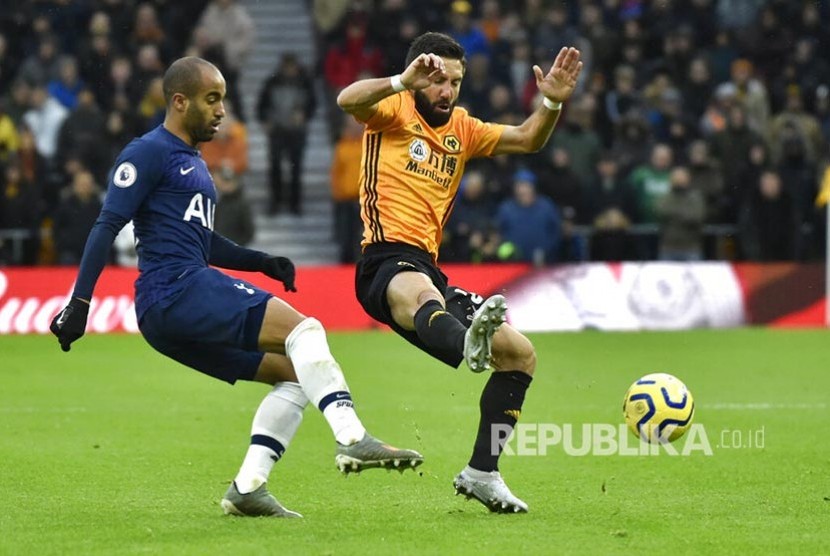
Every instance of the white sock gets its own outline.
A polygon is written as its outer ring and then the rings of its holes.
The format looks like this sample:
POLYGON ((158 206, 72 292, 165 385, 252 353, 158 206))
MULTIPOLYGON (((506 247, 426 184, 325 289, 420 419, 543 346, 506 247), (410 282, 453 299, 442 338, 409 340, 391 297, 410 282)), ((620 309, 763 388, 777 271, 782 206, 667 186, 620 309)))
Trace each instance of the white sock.
POLYGON ((303 411, 308 401, 299 384, 291 382, 279 382, 264 398, 254 416, 251 433, 251 443, 235 480, 239 492, 244 494, 255 490, 267 481, 272 468, 288 447, 302 421, 303 411))
POLYGON ((366 432, 356 413, 344 376, 338 364, 331 355, 323 326, 316 318, 305 318, 287 337, 285 343, 286 353, 292 362, 299 382, 305 394, 323 413, 339 443, 349 445, 361 440, 366 432))

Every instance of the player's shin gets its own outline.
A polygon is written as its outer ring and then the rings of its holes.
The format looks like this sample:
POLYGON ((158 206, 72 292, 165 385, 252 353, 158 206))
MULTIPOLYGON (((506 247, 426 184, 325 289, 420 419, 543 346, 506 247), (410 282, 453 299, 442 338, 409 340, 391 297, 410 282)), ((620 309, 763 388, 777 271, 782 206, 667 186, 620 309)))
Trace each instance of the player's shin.
POLYGON ((251 433, 251 442, 244 460, 235 480, 239 493, 244 494, 254 491, 267 480, 273 466, 280 459, 290 443, 302 421, 303 412, 308 400, 299 384, 291 382, 280 382, 265 396, 254 417, 251 433))
POLYGON ((340 367, 331 355, 323 326, 316 318, 306 318, 291 331, 285 342, 286 353, 292 362, 300 385, 308 398, 322 411, 334 434, 338 443, 345 445, 350 445, 361 440, 366 432, 355 411, 349 390, 340 367))
POLYGON ((527 389, 532 381, 532 376, 521 371, 508 371, 504 372, 493 372, 483 390, 480 400, 480 422, 472 456, 468 465, 477 470, 489 472, 498 470, 498 460, 502 450, 503 442, 493 443, 493 435, 497 431, 501 438, 506 440, 519 418, 527 389))
POLYGON ((463 354, 466 328, 456 317, 451 314, 436 300, 431 300, 422 305, 415 314, 414 321, 416 332, 421 341, 428 346, 446 352, 456 351, 459 355, 463 354))

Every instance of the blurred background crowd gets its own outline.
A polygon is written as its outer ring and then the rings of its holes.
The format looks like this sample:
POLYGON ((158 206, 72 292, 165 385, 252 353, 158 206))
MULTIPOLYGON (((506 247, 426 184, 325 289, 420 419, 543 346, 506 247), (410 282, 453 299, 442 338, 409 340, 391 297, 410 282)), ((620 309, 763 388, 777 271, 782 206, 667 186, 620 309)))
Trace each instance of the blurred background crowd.
MULTIPOLYGON (((428 30, 448 32, 466 48, 468 64, 458 103, 483 120, 518 125, 540 102, 531 68, 537 63, 546 71, 561 46, 577 46, 584 60, 583 76, 548 145, 535 155, 475 160, 467 168, 440 254, 444 261, 522 260, 539 264, 591 260, 810 260, 823 258, 830 173, 824 173, 830 154, 830 4, 821 0, 521 0, 309 0, 318 60, 307 67, 292 52, 284 52, 246 115, 239 98, 239 75, 257 38, 244 1, 28 0, 0 13, 0 262, 22 264, 76 264, 99 208, 108 170, 117 152, 132 138, 161 123, 165 111, 160 79, 166 65, 181 54, 198 54, 216 63, 228 79, 229 115, 218 139, 201 147, 221 195, 215 222, 220 232, 245 245, 255 235, 254 214, 277 219, 283 211, 302 217, 304 147, 312 114, 323 112, 330 132, 332 219, 341 262, 354 261, 360 229, 357 198, 362 127, 339 113, 333 101, 340 89, 357 79, 400 73, 410 40, 428 30), (255 124, 267 138, 271 171, 267 179, 268 203, 251 208, 240 187, 248 165, 247 132, 255 124)), ((129 263, 129 238, 117 252, 129 263)))

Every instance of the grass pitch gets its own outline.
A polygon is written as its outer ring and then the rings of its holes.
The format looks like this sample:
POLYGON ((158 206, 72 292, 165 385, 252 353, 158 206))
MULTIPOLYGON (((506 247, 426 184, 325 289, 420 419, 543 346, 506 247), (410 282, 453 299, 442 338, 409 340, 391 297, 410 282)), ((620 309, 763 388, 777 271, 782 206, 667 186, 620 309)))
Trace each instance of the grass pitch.
POLYGON ((787 332, 757 329, 722 332, 533 335, 540 364, 522 415, 522 423, 621 423, 621 398, 632 381, 650 371, 672 372, 687 383, 697 402, 696 422, 705 425, 713 456, 567 456, 561 447, 550 448, 545 456, 503 457, 501 469, 513 491, 531 505, 529 515, 490 515, 482 505, 453 496, 451 480, 468 458, 478 418, 477 399, 486 377, 445 368, 389 333, 329 334, 332 350, 343 366, 363 421, 376 437, 420 450, 427 458, 420 475, 373 470, 345 478, 334 469, 333 441, 321 415, 310 407, 297 437, 273 473, 270 488, 285 505, 306 515, 302 520, 246 519, 223 516, 218 502, 236 472, 246 448, 251 418, 267 387, 248 384, 229 387, 159 356, 139 336, 88 336, 64 355, 52 337, 0 337, 0 554, 494 554, 827 553, 830 549, 830 454, 824 434, 830 419, 830 379, 826 331, 787 332), (763 429, 764 448, 734 447, 735 440, 745 443, 763 429))

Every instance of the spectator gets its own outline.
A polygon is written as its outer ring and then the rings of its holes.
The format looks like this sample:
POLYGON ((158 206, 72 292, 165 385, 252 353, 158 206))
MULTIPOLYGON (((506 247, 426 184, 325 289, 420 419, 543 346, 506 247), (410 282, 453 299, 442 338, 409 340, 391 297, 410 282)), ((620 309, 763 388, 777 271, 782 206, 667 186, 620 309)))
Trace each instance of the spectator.
POLYGON ((446 245, 442 248, 441 257, 443 261, 474 262, 481 262, 495 259, 499 241, 493 218, 496 210, 487 195, 484 177, 481 172, 473 170, 466 173, 462 181, 455 206, 446 226, 446 245))
POLYGON ((684 113, 695 122, 699 122, 703 116, 713 92, 714 86, 709 65, 707 61, 704 57, 696 57, 690 62, 687 76, 682 87, 683 94, 682 94, 684 113))
POLYGON ((450 5, 450 27, 448 34, 454 38, 464 49, 468 58, 481 54, 490 57, 490 48, 488 40, 484 32, 473 23, 471 18, 472 4, 466 0, 455 0, 450 5))
MULTIPOLYGON (((566 46, 573 46, 579 49, 583 55, 587 56, 582 62, 590 61, 590 44, 580 35, 578 30, 569 24, 569 18, 566 4, 562 2, 556 2, 546 9, 545 14, 535 31, 534 48, 534 55, 537 60, 548 60, 566 46)), ((584 70, 586 75, 590 74, 590 63, 585 63, 584 70)))
POLYGON ((640 112, 633 112, 624 117, 615 130, 611 151, 619 163, 621 174, 627 175, 636 167, 644 163, 648 158, 653 144, 651 139, 649 125, 640 112))
POLYGON ((233 173, 241 179, 248 170, 248 143, 246 126, 237 119, 233 108, 229 102, 225 102, 226 116, 220 123, 218 131, 211 141, 201 143, 199 147, 204 160, 211 172, 218 171, 228 167, 233 173))
POLYGON ((28 84, 23 79, 17 79, 11 86, 10 94, 3 98, 4 113, 8 115, 16 126, 20 126, 23 122, 23 117, 30 107, 31 90, 28 84))
POLYGON ((669 261, 698 261, 702 259, 703 253, 702 235, 706 214, 705 202, 701 192, 691 187, 691 177, 687 168, 678 165, 670 173, 671 190, 658 200, 655 206, 655 211, 660 223, 659 259, 669 261))
POLYGON ((8 40, 5 34, 0 31, 0 96, 5 95, 8 91, 9 86, 10 86, 17 71, 18 60, 14 54, 9 48, 8 40))
POLYGON ((508 82, 512 84, 512 93, 515 98, 521 99, 522 108, 527 112, 531 109, 532 99, 535 95, 534 88, 529 85, 532 81, 535 87, 535 79, 532 72, 532 55, 530 43, 525 39, 521 39, 511 43, 511 55, 509 63, 506 65, 508 74, 508 82))
POLYGON ((110 111, 106 114, 106 123, 107 145, 108 158, 112 160, 123 147, 138 134, 139 127, 137 115, 130 109, 133 107, 128 104, 126 97, 119 96, 114 99, 114 104, 110 111))
POLYGON ((478 117, 485 121, 492 121, 493 110, 489 99, 490 91, 495 87, 496 83, 491 77, 490 66, 490 58, 485 54, 479 53, 469 57, 464 78, 464 85, 461 89, 458 102, 478 117))
POLYGON ((44 86, 38 85, 33 88, 31 96, 31 108, 24 114, 24 122, 33 133, 38 152, 50 163, 57 152, 57 146, 59 131, 64 121, 68 116, 68 110, 48 94, 44 86))
POLYGON ((122 56, 117 56, 112 62, 109 67, 109 74, 106 82, 101 88, 99 94, 104 97, 99 96, 98 100, 101 106, 107 110, 111 110, 117 105, 126 105, 131 107, 139 102, 145 91, 139 90, 136 79, 133 79, 133 65, 129 58, 122 56))
POLYGON ((237 109, 237 115, 241 122, 246 122, 238 89, 239 73, 247 60, 253 46, 256 32, 254 23, 244 6, 240 5, 236 0, 212 0, 202 14, 197 26, 204 30, 210 42, 222 46, 226 65, 223 73, 227 82, 227 97, 237 109))
POLYGON ((597 109, 595 97, 586 94, 579 97, 565 110, 564 119, 551 139, 549 149, 561 148, 567 151, 570 156, 572 170, 581 183, 587 183, 592 177, 602 149, 602 143, 600 137, 593 129, 594 115, 597 109))
POLYGON ((20 129, 19 138, 19 149, 16 154, 16 160, 19 165, 23 182, 40 185, 40 194, 44 203, 43 210, 48 213, 55 205, 57 198, 57 192, 49 189, 50 183, 46 178, 48 170, 46 160, 37 151, 35 144, 35 139, 31 130, 24 126, 20 129))
POLYGON ((806 220, 812 211, 813 203, 816 194, 817 178, 817 165, 809 160, 805 140, 801 133, 792 123, 783 128, 780 140, 781 146, 781 155, 775 167, 785 188, 790 196, 800 219, 806 220))
POLYGON ((668 144, 672 149, 676 153, 685 155, 685 149, 689 142, 697 137, 697 127, 695 122, 686 115, 682 108, 682 96, 679 90, 672 88, 667 88, 661 94, 656 107, 650 114, 651 126, 654 132, 655 139, 659 142, 668 144))
POLYGON ((631 259, 634 253, 632 244, 627 232, 631 223, 632 205, 631 193, 619 173, 619 165, 612 153, 606 152, 600 157, 595 178, 588 186, 584 203, 583 222, 594 225, 594 234, 592 238, 590 256, 591 260, 616 261, 631 259))
POLYGON ((80 73, 84 82, 88 84, 95 96, 99 106, 104 107, 109 105, 107 97, 111 61, 116 56, 116 49, 110 35, 110 20, 106 13, 100 11, 93 14, 89 27, 91 33, 81 48, 78 58, 80 65, 80 73))
POLYGON ((165 34, 158 20, 158 15, 154 6, 148 2, 144 2, 139 5, 135 13, 135 20, 132 33, 130 39, 131 51, 136 52, 142 47, 146 45, 151 45, 155 46, 159 53, 161 58, 166 58, 166 39, 165 34))
POLYGON ((36 261, 39 244, 38 230, 43 207, 42 201, 37 184, 26 179, 18 161, 14 159, 5 166, 0 184, 0 229, 25 231, 29 236, 22 240, 16 250, 12 242, 5 243, 0 239, 0 262, 21 265, 33 265, 36 261))
POLYGON ((502 202, 497 211, 496 220, 502 241, 498 251, 500 258, 534 263, 538 265, 555 262, 561 239, 561 219, 556 206, 549 199, 536 195, 536 177, 531 171, 521 170, 514 175, 513 197, 502 202))
POLYGON ((490 121, 506 125, 520 125, 524 118, 524 113, 519 109, 516 101, 511 92, 510 88, 503 84, 495 84, 489 92, 488 99, 488 109, 485 109, 485 114, 489 114, 488 118, 490 121))
POLYGON ((164 67, 158 47, 155 44, 149 43, 141 46, 136 55, 136 65, 133 74, 136 90, 146 95, 152 81, 163 76, 164 71, 164 67))
POLYGON ((606 93, 604 101, 604 108, 608 118, 612 124, 617 125, 621 123, 624 116, 632 110, 638 110, 642 107, 635 81, 636 74, 633 68, 627 65, 620 65, 615 68, 614 73, 614 85, 612 89, 606 93))
POLYGON ((578 219, 582 216, 582 202, 584 197, 583 184, 572 168, 570 152, 560 147, 556 147, 549 151, 548 160, 544 160, 534 168, 538 178, 537 183, 537 189, 538 193, 551 199, 557 207, 564 211, 567 207, 578 219))
POLYGON ((380 76, 384 66, 382 52, 375 47, 367 34, 366 27, 360 19, 352 16, 347 19, 343 33, 336 42, 327 49, 324 59, 323 69, 326 82, 334 96, 343 88, 358 79, 360 75, 380 76))
POLYGON ((78 101, 76 107, 64 121, 59 132, 58 141, 57 159, 60 163, 71 153, 77 156, 85 167, 89 168, 97 182, 103 182, 106 177, 106 173, 111 161, 108 150, 101 147, 106 144, 107 137, 106 130, 106 118, 96 104, 93 93, 88 89, 83 89, 78 96, 78 101))
POLYGON ((76 173, 72 181, 54 215, 54 222, 53 233, 57 254, 58 264, 65 265, 75 265, 79 264, 88 235, 101 210, 102 205, 98 191, 92 175, 87 171, 83 170, 76 173))
POLYGON ((775 171, 764 171, 759 180, 745 200, 740 213, 740 236, 742 253, 745 259, 756 261, 778 261, 795 260, 797 251, 797 231, 799 227, 797 212, 790 196, 784 189, 780 176, 775 171))
POLYGON ((706 223, 718 223, 723 222, 726 205, 726 200, 724 194, 724 184, 722 174, 718 163, 711 158, 708 144, 703 140, 696 140, 689 145, 688 149, 690 188, 701 192, 705 201, 706 211, 706 223))
POLYGON ((285 53, 273 75, 264 83, 259 95, 257 114, 259 121, 269 138, 270 152, 270 178, 271 198, 269 208, 269 214, 276 214, 284 202, 295 216, 301 214, 301 176, 308 124, 316 106, 312 82, 305 69, 293 53, 285 53), (288 192, 284 192, 284 184, 282 164, 284 158, 288 161, 290 177, 288 192))
POLYGON ((139 104, 139 114, 141 118, 141 129, 145 132, 149 131, 162 124, 165 115, 166 103, 163 88, 163 81, 161 77, 155 77, 150 82, 144 95, 139 104))
POLYGON ((363 126, 353 118, 344 118, 340 136, 335 145, 330 173, 330 179, 334 209, 334 225, 333 230, 335 239, 338 244, 339 258, 340 263, 351 263, 356 262, 360 247, 360 237, 362 230, 359 199, 360 187, 360 164, 362 149, 363 126))
POLYGON ((673 154, 670 148, 664 144, 658 144, 653 147, 649 162, 634 169, 629 178, 636 205, 636 221, 640 223, 657 223, 658 219, 656 208, 658 201, 670 191, 670 171, 673 161, 673 154))
POLYGON ((735 87, 738 102, 745 108, 747 121, 750 128, 758 132, 762 132, 766 129, 770 112, 768 93, 762 82, 753 75, 754 69, 752 63, 745 59, 736 59, 731 66, 731 82, 735 87))
MULTIPOLYGON (((753 146, 764 143, 762 136, 753 130, 747 125, 745 109, 740 105, 734 105, 729 110, 726 128, 713 136, 711 141, 712 153, 722 169, 724 174, 724 184, 727 192, 733 193, 742 190, 741 177, 746 170, 749 152, 753 146)), ((732 198, 733 205, 737 202, 738 198, 732 198)))
POLYGON ((51 96, 57 100, 66 108, 70 110, 74 109, 77 103, 78 95, 85 85, 79 77, 77 62, 73 56, 61 56, 59 59, 59 72, 57 78, 52 80, 48 83, 47 90, 51 96))
POLYGON ((716 34, 714 44, 708 49, 706 54, 711 70, 713 83, 723 83, 729 80, 731 64, 738 58, 738 51, 734 44, 732 34, 730 31, 723 29, 716 34))
POLYGON ((13 119, 6 113, 4 100, 0 99, 0 166, 8 162, 11 155, 14 155, 19 148, 20 139, 13 119))
POLYGON ((602 7, 595 3, 581 5, 580 20, 580 32, 589 42, 593 56, 594 66, 597 70, 610 75, 621 46, 619 33, 603 18, 602 7))
POLYGON ((248 245, 254 239, 255 226, 249 203, 245 197, 240 180, 228 166, 212 173, 213 178, 218 194, 218 198, 216 206, 215 223, 216 232, 242 246, 248 245))
POLYGON ((811 163, 816 163, 824 150, 824 139, 822 135, 820 123, 816 117, 805 111, 802 90, 796 85, 792 85, 787 89, 786 103, 783 110, 772 118, 766 131, 773 160, 778 164, 783 156, 783 142, 793 136, 797 136, 803 146, 805 159, 811 163))
POLYGON ((59 73, 58 58, 58 46, 55 38, 50 36, 43 36, 39 42, 37 53, 31 55, 24 60, 17 74, 17 79, 21 79, 27 82, 31 86, 45 86, 48 82, 57 77, 59 73))

